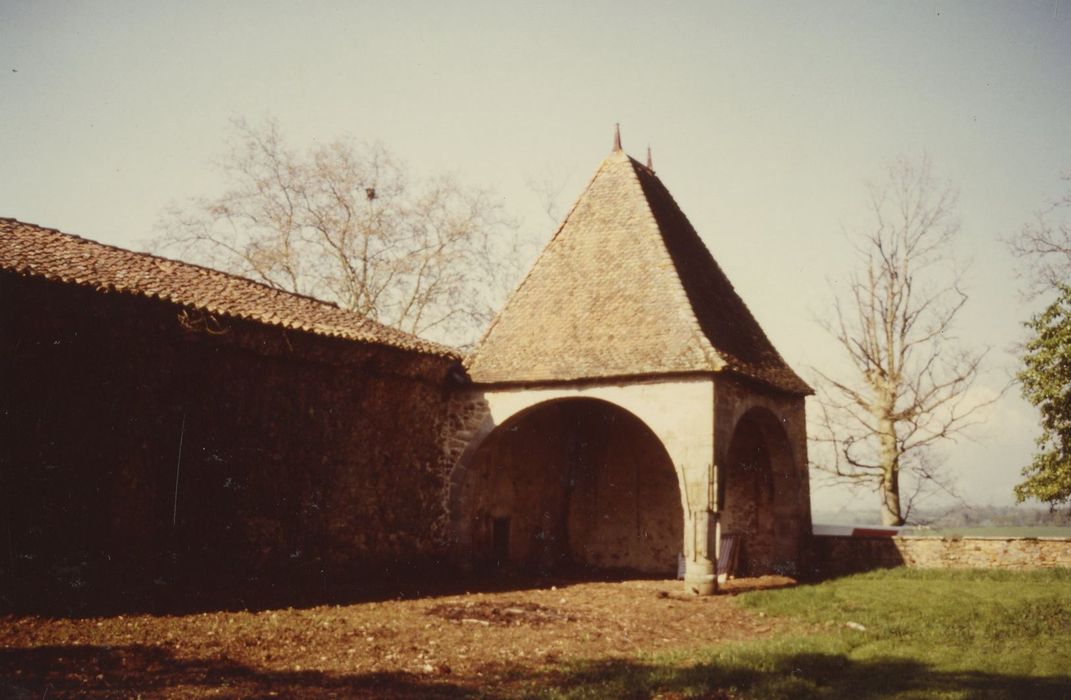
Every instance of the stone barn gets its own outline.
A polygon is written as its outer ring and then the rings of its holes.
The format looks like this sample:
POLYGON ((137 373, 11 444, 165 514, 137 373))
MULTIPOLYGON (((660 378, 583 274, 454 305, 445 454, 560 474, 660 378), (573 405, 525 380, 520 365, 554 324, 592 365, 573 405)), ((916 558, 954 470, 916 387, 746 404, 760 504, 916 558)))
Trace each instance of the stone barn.
POLYGON ((330 580, 354 586, 399 570, 411 573, 440 568, 449 538, 445 501, 449 469, 441 448, 451 387, 460 373, 460 353, 394 330, 328 304, 206 268, 116 248, 10 219, 0 219, 0 538, 0 608, 51 599, 62 602, 89 592, 138 589, 150 599, 165 588, 238 595, 257 588, 285 599, 289 591, 330 580))
POLYGON ((738 572, 753 574, 797 572, 810 521, 804 402, 811 390, 781 358, 653 170, 624 154, 617 136, 615 145, 534 265, 466 361, 472 384, 454 399, 467 442, 452 476, 452 514, 458 550, 474 561, 506 562, 542 569, 567 563, 672 576, 684 558, 687 590, 711 593, 720 542, 734 542, 738 572))

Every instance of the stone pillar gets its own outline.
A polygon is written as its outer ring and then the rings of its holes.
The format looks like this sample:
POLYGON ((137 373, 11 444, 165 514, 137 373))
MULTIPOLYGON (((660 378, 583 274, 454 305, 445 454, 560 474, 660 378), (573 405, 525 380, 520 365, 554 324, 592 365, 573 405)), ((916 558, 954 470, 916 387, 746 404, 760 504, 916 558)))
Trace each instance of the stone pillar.
POLYGON ((716 569, 718 520, 716 495, 717 467, 709 461, 696 459, 691 464, 691 468, 682 464, 683 486, 687 514, 684 540, 685 566, 684 588, 686 593, 696 595, 711 595, 717 592, 717 573, 716 569))
POLYGON ((684 582, 685 592, 694 595, 712 595, 717 592, 716 549, 716 535, 718 528, 718 513, 706 508, 690 512, 687 524, 691 532, 686 532, 686 543, 691 545, 686 553, 684 582))

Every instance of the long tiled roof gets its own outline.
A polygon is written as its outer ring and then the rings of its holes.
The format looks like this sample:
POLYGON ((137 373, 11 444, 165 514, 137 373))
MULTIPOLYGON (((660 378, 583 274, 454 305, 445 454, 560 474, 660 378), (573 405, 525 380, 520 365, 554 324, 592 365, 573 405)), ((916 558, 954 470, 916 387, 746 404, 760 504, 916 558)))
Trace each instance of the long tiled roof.
POLYGON ((550 242, 466 362, 471 376, 478 383, 537 383, 616 377, 703 372, 731 372, 791 394, 804 395, 813 391, 781 358, 664 186, 651 170, 616 149, 603 163, 550 242))
POLYGON ((166 301, 220 316, 248 320, 268 325, 365 343, 381 344, 405 350, 460 359, 458 351, 380 324, 354 312, 342 309, 333 304, 276 289, 242 277, 191 264, 102 244, 76 236, 7 218, 0 218, 0 270, 88 287, 99 291, 123 293, 166 301))

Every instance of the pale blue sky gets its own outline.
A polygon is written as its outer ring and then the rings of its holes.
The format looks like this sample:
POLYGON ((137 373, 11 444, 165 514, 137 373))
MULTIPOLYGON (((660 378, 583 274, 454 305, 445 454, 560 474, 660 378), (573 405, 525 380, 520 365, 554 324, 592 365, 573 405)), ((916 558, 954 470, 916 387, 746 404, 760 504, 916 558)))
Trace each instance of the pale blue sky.
MULTIPOLYGON (((565 210, 609 150, 613 123, 621 122, 625 148, 640 159, 650 142, 656 169, 784 356, 805 375, 835 360, 834 350, 811 319, 829 306, 829 279, 836 285, 847 265, 842 227, 865 221, 864 182, 897 155, 929 154, 937 170, 961 189, 962 252, 974 259, 968 279, 972 296, 959 328, 965 343, 993 346, 991 369, 978 392, 996 391, 1015 365, 1008 352, 1031 308, 1021 300, 1001 241, 1062 190, 1060 174, 1071 169, 1071 4, 1065 1, 1021 2, 668 3, 356 2, 0 2, 0 213, 126 247, 142 247, 164 205, 216 187, 210 164, 224 149, 231 117, 275 118, 294 143, 306 144, 346 134, 384 142, 420 172, 454 171, 474 185, 494 186, 532 235, 545 240, 553 230, 528 182, 548 179, 560 185, 559 209, 565 210)), ((948 451, 950 466, 961 474, 961 491, 974 502, 1005 504, 1032 447, 1035 414, 1013 394, 998 404, 977 443, 962 442, 948 451)), ((850 502, 849 495, 820 490, 815 503, 822 508, 850 502)))

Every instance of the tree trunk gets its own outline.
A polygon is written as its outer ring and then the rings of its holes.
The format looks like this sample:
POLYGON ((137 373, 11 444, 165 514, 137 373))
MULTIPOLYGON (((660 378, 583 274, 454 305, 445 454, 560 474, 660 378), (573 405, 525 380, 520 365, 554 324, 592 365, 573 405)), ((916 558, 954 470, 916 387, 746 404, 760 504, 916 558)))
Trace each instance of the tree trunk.
POLYGON ((899 526, 905 524, 901 515, 899 489, 898 472, 894 470, 883 475, 881 486, 881 497, 882 505, 881 510, 882 524, 888 526, 899 526))
POLYGON ((896 438, 895 426, 891 418, 882 418, 879 424, 880 456, 882 475, 880 487, 881 495, 881 512, 882 524, 888 526, 898 526, 903 525, 904 521, 901 514, 901 509, 899 489, 899 457, 896 438))

